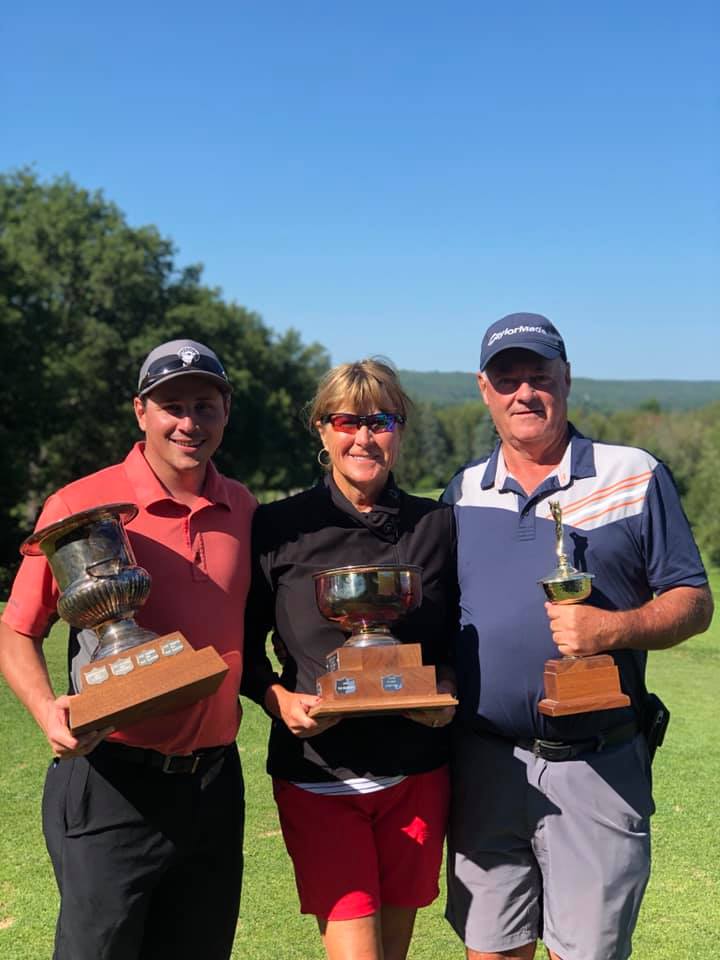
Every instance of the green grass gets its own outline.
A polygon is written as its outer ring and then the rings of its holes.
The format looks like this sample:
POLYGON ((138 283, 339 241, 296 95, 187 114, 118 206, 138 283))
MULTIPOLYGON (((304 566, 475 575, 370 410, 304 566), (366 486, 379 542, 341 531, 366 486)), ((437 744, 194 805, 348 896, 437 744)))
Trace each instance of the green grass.
POLYGON ((415 495, 425 497, 434 500, 438 500, 443 492, 444 488, 437 488, 429 490, 425 489, 418 491, 410 491, 415 495))
MULTIPOLYGON (((720 620, 707 634, 677 648, 650 656, 649 687, 660 692, 673 714, 666 743, 657 755, 654 770, 657 813, 654 819, 654 866, 635 938, 634 960, 715 960, 717 931, 720 927, 720 864, 717 828, 720 747, 718 743, 718 668, 720 664, 720 620)), ((57 895, 40 828, 40 800, 48 753, 43 736, 0 680, 1 749, 0 784, 0 956, 7 960, 41 960, 51 955, 57 895)), ((239 739, 247 783, 248 815, 245 847, 247 860, 242 909, 233 956, 236 960, 314 960, 323 956, 313 919, 299 915, 290 864, 282 842, 264 764, 267 722, 262 712, 247 702, 239 739)), ((410 960, 432 960, 463 956, 461 945, 442 918, 442 899, 420 913, 410 960)), ((58 689, 63 685, 65 628, 59 625, 45 644, 50 667, 58 689)), ((720 587, 720 573, 713 574, 716 595, 720 587)))

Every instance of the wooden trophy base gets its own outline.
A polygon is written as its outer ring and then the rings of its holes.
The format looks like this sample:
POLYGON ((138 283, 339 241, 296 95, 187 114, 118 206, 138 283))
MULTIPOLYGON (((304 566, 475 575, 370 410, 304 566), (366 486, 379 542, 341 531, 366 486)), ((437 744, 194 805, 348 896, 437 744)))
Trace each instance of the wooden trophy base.
POLYGON ((175 631, 117 654, 93 661, 81 669, 81 692, 70 698, 70 729, 76 735, 110 726, 121 728, 145 719, 168 713, 216 692, 229 668, 212 646, 194 650, 181 633, 175 631))
POLYGON ((539 713, 553 717, 630 706, 630 698, 621 691, 619 674, 613 658, 607 654, 587 657, 552 659, 545 662, 544 680, 546 697, 538 705, 539 713))
POLYGON ((421 648, 419 644, 396 644, 360 647, 356 646, 344 646, 337 649, 326 658, 327 672, 317 679, 317 694, 323 697, 323 702, 309 711, 311 717, 364 715, 415 709, 437 709, 456 705, 458 701, 452 695, 437 693, 435 667, 422 665, 421 648))

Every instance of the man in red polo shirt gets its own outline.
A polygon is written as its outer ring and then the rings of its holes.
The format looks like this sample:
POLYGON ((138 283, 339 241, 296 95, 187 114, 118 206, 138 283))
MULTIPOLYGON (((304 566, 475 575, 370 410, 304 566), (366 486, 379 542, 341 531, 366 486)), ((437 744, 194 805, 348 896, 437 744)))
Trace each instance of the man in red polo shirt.
MULTIPOLYGON (((212 644, 230 669, 216 694, 178 711, 116 731, 100 731, 74 737, 68 726, 68 697, 54 694, 48 676, 41 645, 56 617, 58 590, 45 557, 24 558, 0 623, 0 670, 47 737, 55 758, 47 774, 43 803, 43 826, 61 897, 54 960, 223 960, 230 956, 238 913, 242 873, 243 783, 235 741, 240 716, 237 696, 242 669, 244 608, 249 579, 250 521, 257 502, 243 485, 218 473, 211 460, 228 420, 231 387, 220 361, 210 348, 191 340, 175 340, 156 347, 142 365, 133 411, 146 440, 135 445, 124 461, 63 487, 49 498, 37 522, 38 528, 100 503, 130 501, 140 510, 126 528, 138 562, 153 576, 150 597, 135 617, 140 625, 161 634, 180 629, 195 649, 212 644)), ((78 668, 89 660, 96 639, 90 631, 71 632, 69 656, 74 689, 78 668)))

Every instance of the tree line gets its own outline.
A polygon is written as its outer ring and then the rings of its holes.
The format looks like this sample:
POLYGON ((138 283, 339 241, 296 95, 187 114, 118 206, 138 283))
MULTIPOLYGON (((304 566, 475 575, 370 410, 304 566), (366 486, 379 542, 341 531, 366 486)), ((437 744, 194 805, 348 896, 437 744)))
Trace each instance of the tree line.
MULTIPOLYGON (((677 380, 640 379, 624 380, 594 379, 573 375, 570 402, 573 406, 610 412, 639 408, 653 408, 673 411, 691 410, 720 400, 720 380, 677 380)), ((412 394, 443 406, 477 398, 477 389, 474 372, 415 371, 400 368, 400 374, 406 387, 412 394)), ((472 343, 468 341, 468 348, 472 351, 472 343)))
MULTIPOLYGON (((302 413, 330 359, 318 343, 305 344, 294 329, 278 336, 257 314, 223 298, 220 291, 203 283, 201 265, 177 266, 175 246, 153 226, 131 227, 118 207, 98 192, 86 191, 66 177, 44 182, 30 169, 0 175, 0 398, 4 413, 0 425, 4 469, 0 498, 0 596, 4 596, 18 561, 17 545, 30 532, 44 498, 60 485, 121 459, 138 436, 130 406, 139 366, 146 353, 160 341, 189 336, 210 344, 221 356, 234 387, 232 416, 217 460, 220 470, 243 480, 257 493, 303 488, 318 477, 318 441, 306 429, 302 413)), ((605 414, 580 409, 572 413, 578 427, 601 439, 640 444, 664 458, 674 470, 690 516, 710 557, 720 562, 720 404, 693 412, 666 414, 654 408, 605 414)), ((406 432, 397 479, 410 490, 442 487, 459 466, 489 450, 494 440, 494 430, 480 400, 437 406, 418 397, 406 432)))

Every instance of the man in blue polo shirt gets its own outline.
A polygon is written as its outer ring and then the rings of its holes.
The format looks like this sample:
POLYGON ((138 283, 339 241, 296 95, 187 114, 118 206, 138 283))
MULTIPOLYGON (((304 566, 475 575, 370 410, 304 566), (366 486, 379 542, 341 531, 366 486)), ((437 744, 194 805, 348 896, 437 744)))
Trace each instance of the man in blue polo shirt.
POLYGON ((647 694, 644 679, 647 651, 668 648, 708 628, 713 608, 706 575, 668 468, 642 449, 592 442, 566 421, 570 371, 562 338, 551 322, 538 314, 512 314, 491 325, 483 338, 478 384, 500 439, 491 455, 462 469, 452 480, 443 498, 456 510, 462 621, 457 653, 461 723, 457 738, 453 810, 449 843, 448 919, 466 944, 468 960, 531 959, 541 937, 554 960, 625 960, 631 953, 631 938, 650 869, 649 819, 653 811, 648 748, 641 730, 647 694), (611 653, 631 706, 553 718, 539 713, 545 660, 562 655, 590 655, 611 653), (569 606, 546 603, 537 582, 555 566, 555 525, 549 501, 560 501, 568 559, 574 567, 594 574, 592 595, 585 603, 569 606))

